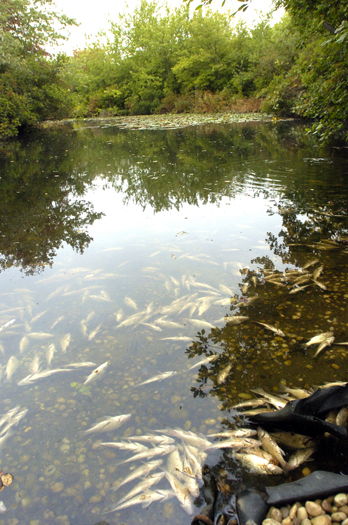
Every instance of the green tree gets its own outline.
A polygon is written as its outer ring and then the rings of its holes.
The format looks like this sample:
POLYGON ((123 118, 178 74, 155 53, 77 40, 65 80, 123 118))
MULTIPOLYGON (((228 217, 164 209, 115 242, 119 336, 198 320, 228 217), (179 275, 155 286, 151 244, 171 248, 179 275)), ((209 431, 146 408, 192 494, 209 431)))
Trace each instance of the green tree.
POLYGON ((59 117, 67 113, 70 107, 67 87, 63 83, 60 76, 60 71, 64 62, 63 56, 51 60, 45 47, 56 43, 61 39, 65 38, 62 32, 66 27, 75 23, 75 21, 52 10, 52 0, 3 0, 0 4, 0 137, 16 135, 20 126, 29 125, 46 118, 59 117))

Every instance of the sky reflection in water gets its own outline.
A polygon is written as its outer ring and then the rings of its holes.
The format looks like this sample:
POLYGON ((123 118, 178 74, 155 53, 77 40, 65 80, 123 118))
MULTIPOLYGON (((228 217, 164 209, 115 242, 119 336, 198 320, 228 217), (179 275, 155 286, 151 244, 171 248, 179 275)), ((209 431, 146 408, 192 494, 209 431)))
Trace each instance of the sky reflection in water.
MULTIPOLYGON (((59 131, 4 150, 2 251, 7 268, 1 275, 1 325, 16 317, 14 325, 0 334, 4 350, 1 362, 4 367, 13 354, 19 361, 10 381, 3 377, 3 413, 18 404, 29 411, 2 448, 2 467, 16 475, 14 485, 2 494, 9 513, 1 523, 20 522, 91 524, 99 521, 101 511, 130 489, 110 495, 109 486, 128 475, 129 466, 116 464, 129 456, 126 452, 95 448, 97 439, 108 441, 161 428, 177 426, 195 432, 207 433, 224 429, 237 415, 231 407, 253 386, 272 390, 283 379, 298 386, 345 378, 345 349, 329 350, 318 365, 310 350, 304 351, 298 340, 333 327, 342 338, 348 333, 343 302, 347 297, 347 257, 345 245, 333 252, 316 249, 314 244, 324 238, 347 234, 347 190, 344 180, 347 164, 343 158, 318 158, 302 127, 252 124, 162 132, 113 130, 59 131), (264 284, 262 270, 301 267, 315 255, 325 268, 322 280, 332 289, 329 295, 314 287, 289 299, 283 290, 264 284), (40 357, 42 370, 47 366, 47 347, 53 343, 56 349, 50 367, 57 368, 77 361, 110 362, 104 375, 89 385, 82 386, 91 369, 78 369, 39 380, 32 385, 17 386, 27 374, 35 354, 40 357), (89 438, 79 433, 105 417, 131 413, 132 419, 118 430, 89 438), (231 327, 222 319, 226 314, 249 315, 250 319, 278 325, 289 335, 284 340, 250 322, 231 327), (177 371, 176 376, 136 388, 137 384, 165 371, 177 371), (219 355, 218 361, 187 372, 191 365, 213 352, 219 355), (218 382, 218 373, 232 360, 234 364, 225 381, 218 382), (242 302, 256 296, 258 300, 247 308, 230 303, 230 297, 242 302), (256 288, 240 270, 247 265, 257 278, 256 288), (48 200, 45 209, 35 211, 35 202, 42 202, 42 191, 48 200), (26 261, 27 276, 11 261, 26 261), (26 334, 30 343, 21 353, 18 346, 26 334), (64 353, 61 340, 69 333, 72 338, 64 353), (21 223, 14 225, 27 203, 31 203, 21 223), (169 337, 190 337, 194 343, 165 339, 169 337), (137 321, 128 325, 121 324, 140 311, 137 321), (36 339, 31 333, 52 334, 45 339, 36 339), (42 244, 42 260, 33 247, 42 244), (16 176, 9 159, 16 160, 16 176), (54 238, 55 252, 47 248, 54 238), (80 216, 74 213, 83 200, 80 216), (62 226, 54 229, 58 216, 62 226), (49 160, 47 151, 56 152, 49 160), (174 306, 182 299, 180 310, 174 306)), ((189 523, 189 518, 174 498, 164 503, 154 503, 144 512, 139 505, 107 516, 108 523, 189 523)), ((207 464, 230 469, 230 476, 258 483, 220 451, 211 451, 207 464)))

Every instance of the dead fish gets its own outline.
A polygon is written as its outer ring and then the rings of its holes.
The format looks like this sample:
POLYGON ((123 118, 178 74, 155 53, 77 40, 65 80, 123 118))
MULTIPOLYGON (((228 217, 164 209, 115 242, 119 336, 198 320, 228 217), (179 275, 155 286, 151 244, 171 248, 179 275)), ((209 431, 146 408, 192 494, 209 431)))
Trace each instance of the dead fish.
POLYGON ((119 324, 116 329, 123 327, 131 326, 132 325, 140 322, 140 320, 144 318, 143 314, 142 313, 138 313, 136 314, 135 314, 126 319, 119 324))
POLYGON ((87 378, 85 382, 82 384, 87 384, 92 382, 103 375, 105 375, 104 374, 109 363, 110 362, 106 361, 94 370, 92 372, 87 378))
POLYGON ((347 428, 348 416, 348 407, 342 407, 337 414, 335 423, 340 426, 347 428))
POLYGON ((80 323, 81 331, 84 337, 87 338, 87 327, 86 322, 85 320, 81 320, 80 323))
POLYGON ((39 355, 36 355, 30 364, 28 370, 32 373, 30 374, 35 374, 39 372, 40 368, 40 359, 39 355))
POLYGON ((290 432, 282 431, 277 432, 272 432, 271 435, 276 441, 281 443, 285 446, 289 448, 296 449, 308 448, 314 446, 315 442, 313 439, 307 436, 290 432))
POLYGON ((140 459, 151 458, 156 455, 164 455, 168 454, 173 451, 176 447, 176 445, 168 444, 160 444, 160 445, 151 449, 148 449, 138 453, 131 457, 118 463, 118 465, 138 460, 140 459))
POLYGON ((288 470, 288 465, 286 461, 283 457, 285 453, 280 448, 276 442, 269 433, 266 432, 262 427, 258 427, 257 432, 258 430, 258 439, 262 444, 262 448, 267 452, 273 456, 282 467, 285 472, 288 470))
POLYGON ((266 398, 269 402, 270 403, 278 409, 284 408, 287 403, 287 400, 286 400, 281 397, 271 394, 268 393, 261 388, 257 387, 258 388, 250 389, 250 391, 262 396, 262 397, 266 398))
POLYGON ((66 372, 73 370, 71 369, 66 368, 64 369, 47 369, 40 372, 38 372, 34 374, 30 374, 20 381, 18 383, 19 386, 30 384, 39 379, 45 378, 57 373, 66 372))
POLYGON ((101 327, 103 323, 102 322, 89 334, 88 339, 90 341, 94 339, 94 338, 100 330, 101 327))
POLYGON ((316 281, 318 277, 319 277, 322 272, 324 268, 323 266, 319 266, 321 267, 316 268, 313 273, 312 276, 313 280, 316 281))
POLYGON ((247 316, 225 316, 224 319, 228 324, 233 325, 237 325, 249 320, 249 317, 247 316))
POLYGON ((223 298, 225 299, 218 300, 213 303, 214 305, 229 306, 234 302, 236 302, 236 299, 232 298, 223 298))
POLYGON ((154 460, 145 464, 142 465, 130 473, 127 477, 123 479, 121 483, 117 484, 116 486, 112 488, 112 491, 117 491, 120 487, 129 482, 142 476, 146 476, 147 475, 154 469, 158 467, 163 464, 163 459, 157 459, 159 460, 154 460))
POLYGON ((191 496, 187 488, 172 474, 166 469, 162 468, 164 471, 167 478, 180 504, 185 511, 191 516, 194 512, 193 502, 191 496))
MULTIPOLYGON (((208 357, 191 366, 187 371, 189 371, 199 366, 206 364, 215 360, 220 356, 218 355, 212 355, 208 357)), ((190 339, 191 341, 193 340, 191 339, 190 339)))
POLYGON ((298 399, 302 399, 306 398, 312 394, 308 391, 304 389, 298 388, 292 388, 288 387, 282 383, 281 382, 278 389, 282 392, 288 393, 292 395, 296 398, 298 399))
POLYGON ((263 475, 276 474, 283 474, 283 470, 279 467, 263 457, 257 456, 254 454, 249 454, 234 452, 233 457, 238 461, 244 466, 253 472, 259 474, 263 475))
POLYGON ((251 437, 258 433, 256 432, 258 431, 250 429, 246 429, 240 428, 242 429, 230 430, 224 431, 207 435, 207 437, 251 437))
POLYGON ((30 322, 33 323, 35 322, 48 312, 50 310, 46 310, 38 314, 33 318, 32 318, 30 322))
POLYGON ((29 338, 27 336, 23 336, 19 344, 19 347, 20 353, 23 353, 29 344, 29 338))
POLYGON ((284 287, 287 286, 283 283, 275 280, 268 280, 267 283, 273 284, 279 287, 284 287))
POLYGON ((69 346, 71 339, 71 335, 72 334, 68 333, 64 335, 60 342, 63 354, 64 353, 65 353, 68 346, 69 346))
POLYGON ((2 429, 0 434, 1 436, 8 432, 9 429, 14 426, 17 426, 20 420, 28 413, 28 409, 24 409, 20 412, 15 414, 9 419, 7 423, 2 429))
POLYGON ((59 317, 58 318, 55 322, 54 320, 54 322, 51 326, 50 328, 52 331, 54 327, 64 319, 64 315, 59 317))
POLYGON ((146 478, 144 479, 139 483, 128 493, 122 498, 118 501, 118 505, 119 505, 125 501, 130 499, 135 496, 139 493, 145 491, 155 484, 162 480, 165 475, 164 471, 157 473, 151 474, 146 478))
POLYGON ((125 298, 124 296, 124 302, 126 305, 127 306, 136 310, 138 310, 138 308, 135 302, 130 298, 126 296, 125 298))
POLYGON ((283 337, 285 337, 285 334, 279 329, 271 325, 265 323, 254 321, 253 322, 260 325, 273 332, 277 335, 283 337))
POLYGON ((157 381, 161 381, 176 374, 178 372, 174 371, 169 371, 167 372, 161 373, 139 384, 135 385, 137 387, 153 382, 157 381))
POLYGON ((166 319, 167 316, 155 320, 156 323, 168 328, 183 328, 183 325, 180 324, 166 319))
POLYGON ((83 431, 84 434, 92 434, 101 432, 105 432, 115 430, 123 425, 131 418, 131 414, 125 414, 121 415, 112 417, 108 416, 102 421, 96 424, 87 430, 83 431))
POLYGON ((49 345, 46 351, 46 354, 47 366, 50 367, 53 356, 56 350, 55 346, 53 343, 49 345))
POLYGON ((316 280, 313 280, 314 283, 320 288, 325 291, 327 290, 327 286, 320 282, 316 280))
POLYGON ((295 285, 299 285, 304 284, 310 281, 311 276, 309 275, 311 274, 305 274, 293 280, 293 284, 295 285))
POLYGON ((117 504, 110 509, 104 512, 105 514, 126 508, 137 504, 141 504, 143 508, 148 507, 151 503, 155 501, 168 499, 168 498, 173 496, 173 492, 166 490, 150 491, 148 490, 137 496, 117 504))
MULTIPOLYGON (((149 328, 150 328, 155 331, 162 331, 162 329, 158 326, 157 325, 145 322, 141 322, 138 324, 140 324, 149 328)), ((169 338, 167 339, 172 339, 170 338, 169 338)))
POLYGON ((213 327, 215 326, 210 323, 203 320, 188 318, 190 319, 187 319, 188 322, 197 328, 215 328, 213 327))
POLYGON ((335 338, 336 337, 333 336, 329 337, 324 341, 320 344, 314 356, 315 357, 317 357, 322 350, 328 346, 332 346, 330 345, 334 342, 335 338))
POLYGON ((250 286, 250 283, 246 283, 242 286, 241 290, 243 295, 245 295, 247 292, 250 286))
POLYGON ((119 322, 123 319, 124 315, 124 313, 122 309, 120 309, 114 314, 117 322, 119 322))
POLYGON ((105 446, 113 448, 116 448, 120 450, 127 450, 140 452, 141 451, 148 450, 148 447, 137 442, 133 443, 127 442, 102 442, 97 446, 105 446))
POLYGON ((222 284, 220 284, 219 287, 220 290, 224 293, 229 296, 233 296, 233 293, 231 289, 226 286, 222 284))
POLYGON ((16 356, 12 355, 9 359, 6 366, 6 371, 5 369, 7 379, 10 380, 15 371, 18 367, 19 366, 19 362, 16 356))
POLYGON ((258 408, 249 410, 243 412, 243 415, 250 416, 254 416, 263 413, 267 413, 275 411, 273 410, 275 409, 263 408, 258 408))
POLYGON ((11 320, 6 323, 1 327, 0 328, 0 332, 11 326, 16 320, 17 319, 13 319, 11 320))
POLYGON ((289 294, 294 294, 302 291, 312 285, 305 285, 303 286, 296 286, 296 287, 291 289, 289 292, 289 294))
POLYGON ((329 338, 334 334, 330 331, 331 332, 322 333, 312 338, 306 343, 302 346, 307 347, 311 346, 309 345, 319 344, 323 342, 329 338))
POLYGON ((166 340, 181 341, 192 342, 192 337, 184 336, 175 336, 171 337, 161 338, 161 340, 166 340))
POLYGON ((309 447, 304 449, 300 449, 293 453, 288 460, 288 470, 293 470, 309 459, 309 458, 317 449, 317 447, 309 447))
POLYGON ((63 366, 70 368, 78 368, 96 366, 96 363, 92 362, 78 362, 74 363, 70 363, 63 366))
POLYGON ((233 365, 233 363, 231 363, 225 367, 218 373, 217 378, 217 384, 220 385, 224 382, 231 370, 233 365))
POLYGON ((48 338, 53 337, 53 334, 46 333, 42 332, 32 332, 26 335, 30 338, 38 340, 43 340, 48 338))
POLYGON ((168 436, 164 435, 144 434, 146 435, 135 436, 131 436, 126 439, 136 441, 142 441, 154 444, 159 444, 161 443, 170 444, 174 443, 174 439, 168 436))
POLYGON ((204 450, 211 445, 211 442, 205 438, 203 434, 199 435, 191 431, 186 431, 182 429, 178 428, 174 429, 170 428, 155 431, 160 432, 167 435, 181 439, 186 442, 201 450, 204 450))
POLYGON ((231 448, 236 448, 238 449, 248 447, 252 448, 261 446, 261 440, 257 440, 252 438, 242 437, 241 438, 235 437, 231 437, 223 441, 212 443, 207 449, 212 450, 210 449, 231 448))
POLYGON ((265 398, 260 398, 254 399, 255 398, 246 401, 243 401, 237 404, 232 406, 232 408, 237 409, 244 408, 252 406, 252 407, 256 407, 264 405, 268 403, 268 400, 265 398))
POLYGON ((306 269, 311 266, 319 262, 318 259, 313 259, 315 260, 312 260, 307 263, 303 266, 303 269, 306 269))

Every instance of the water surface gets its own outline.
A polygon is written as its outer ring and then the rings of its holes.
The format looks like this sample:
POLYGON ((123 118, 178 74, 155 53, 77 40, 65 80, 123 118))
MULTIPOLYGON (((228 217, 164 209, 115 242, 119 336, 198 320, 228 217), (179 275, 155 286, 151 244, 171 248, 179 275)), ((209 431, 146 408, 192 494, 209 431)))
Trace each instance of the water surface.
MULTIPOLYGON (((291 122, 263 123, 211 124, 175 129, 122 129, 116 126, 70 126, 54 129, 1 146, 0 326, 14 319, 14 323, 0 332, 2 377, 2 414, 18 405, 29 410, 2 446, 2 470, 14 473, 15 483, 1 494, 8 510, 0 524, 92 524, 104 518, 111 524, 190 524, 190 518, 175 498, 143 509, 139 505, 103 516, 102 512, 132 488, 126 485, 115 494, 108 489, 141 463, 117 464, 132 454, 107 447, 97 447, 98 440, 111 441, 170 427, 208 434, 244 424, 243 416, 232 408, 255 387, 277 392, 281 381, 289 386, 316 386, 328 381, 347 380, 347 346, 331 346, 314 358, 316 347, 304 348, 303 343, 318 333, 332 330, 338 342, 348 341, 347 298, 348 230, 347 150, 321 151, 302 125, 291 122), (289 287, 267 283, 267 272, 299 269, 316 258, 314 267, 324 266, 318 281, 297 294, 289 294, 289 287), (58 373, 30 384, 18 385, 28 374, 35 356, 40 357, 41 369, 56 369, 75 362, 109 363, 104 375, 87 385, 82 385, 93 367, 58 373), (107 416, 131 414, 130 421, 115 431, 83 436, 82 432, 107 416), (159 382, 137 386, 156 374, 173 371, 177 373, 159 382), (250 320, 235 326, 227 323, 225 315, 247 315, 250 320), (287 335, 282 338, 254 321, 278 327, 287 335), (211 354, 218 357, 210 363, 188 370, 193 365, 211 354), (14 374, 5 371, 11 355, 17 358, 14 374), (52 360, 48 364, 47 349, 55 344, 52 360), (221 381, 221 372, 231 365, 229 373, 221 381)), ((281 483, 279 475, 266 481, 251 475, 230 457, 230 451, 210 451, 206 461, 218 476, 224 469, 230 483, 253 485, 281 483)), ((348 473, 344 448, 333 441, 330 456, 319 450, 309 467, 348 473)))

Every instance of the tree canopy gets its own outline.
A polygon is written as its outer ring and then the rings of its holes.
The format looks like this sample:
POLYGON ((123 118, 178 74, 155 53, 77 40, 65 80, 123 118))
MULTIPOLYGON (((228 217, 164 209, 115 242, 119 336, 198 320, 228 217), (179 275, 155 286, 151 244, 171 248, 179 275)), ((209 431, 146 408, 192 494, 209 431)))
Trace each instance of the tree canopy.
POLYGON ((63 62, 63 58, 49 61, 46 46, 54 44, 65 38, 64 29, 70 25, 75 24, 74 20, 53 10, 52 0, 2 0, 0 4, 0 136, 6 137, 15 134, 21 127, 49 117, 58 118, 68 113, 69 106, 65 90, 59 72, 63 62))
POLYGON ((314 121, 310 129, 324 140, 348 140, 348 91, 346 87, 346 72, 348 68, 348 4, 329 0, 274 0, 274 7, 284 7, 287 13, 280 22, 272 26, 268 16, 261 17, 256 27, 250 28, 242 21, 237 22, 233 14, 247 9, 252 0, 230 0, 231 12, 221 13, 212 9, 220 0, 184 0, 179 8, 173 9, 154 0, 140 0, 133 11, 126 11, 110 22, 110 35, 107 41, 90 43, 85 49, 76 50, 72 58, 62 54, 52 58, 47 51, 49 45, 65 38, 65 30, 76 22, 55 11, 52 0, 3 0, 0 5, 0 138, 13 136, 21 129, 44 120, 68 117, 110 116, 130 114, 149 114, 167 112, 213 112, 260 109, 277 115, 300 116, 314 121), (190 4, 196 2, 201 9, 190 10, 190 4))

